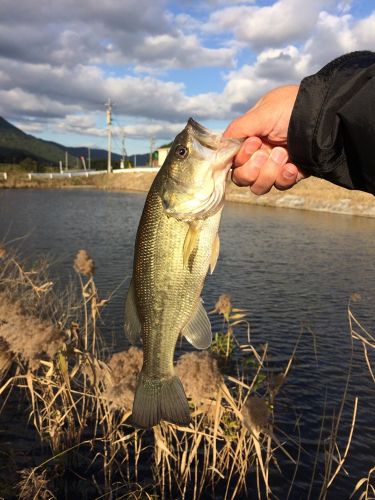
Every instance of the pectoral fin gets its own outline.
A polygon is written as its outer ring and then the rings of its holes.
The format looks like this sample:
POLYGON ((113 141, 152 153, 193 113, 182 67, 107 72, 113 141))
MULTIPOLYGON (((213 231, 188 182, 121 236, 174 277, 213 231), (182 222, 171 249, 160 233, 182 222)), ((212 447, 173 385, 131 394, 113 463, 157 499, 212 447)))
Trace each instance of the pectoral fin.
POLYGON ((200 222, 190 222, 188 230, 185 237, 183 249, 183 263, 184 267, 187 267, 191 256, 198 243, 201 226, 200 222))
POLYGON ((219 234, 217 233, 216 237, 213 244, 212 251, 210 259, 210 274, 212 274, 216 266, 219 254, 220 248, 220 243, 219 234))
POLYGON ((194 312, 189 322, 184 327, 181 332, 185 337, 195 348, 200 349, 205 349, 209 347, 211 343, 212 339, 211 324, 206 312, 200 299, 194 312))
POLYGON ((141 323, 139 319, 135 300, 135 296, 134 283, 132 279, 130 285, 128 292, 125 303, 124 320, 124 328, 125 334, 128 339, 132 344, 136 344, 140 336, 141 330, 141 323))

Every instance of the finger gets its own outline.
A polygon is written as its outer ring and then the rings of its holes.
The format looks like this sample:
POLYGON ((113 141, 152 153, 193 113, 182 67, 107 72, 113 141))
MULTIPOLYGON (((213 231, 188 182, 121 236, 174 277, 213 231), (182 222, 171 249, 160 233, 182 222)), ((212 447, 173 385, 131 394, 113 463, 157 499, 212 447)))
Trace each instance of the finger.
POLYGON ((291 163, 286 163, 281 169, 275 181, 275 187, 280 190, 285 190, 291 188, 297 181, 297 177, 299 173, 297 166, 291 163))
POLYGON ((256 151, 252 156, 246 163, 239 167, 233 169, 232 174, 232 178, 233 182, 239 186, 248 186, 253 184, 256 180, 263 166, 267 162, 269 155, 262 151, 256 151))
POLYGON ((285 148, 279 147, 275 147, 272 151, 269 157, 260 170, 259 174, 255 181, 251 186, 251 190, 254 194, 261 195, 267 193, 274 186, 275 182, 279 175, 283 166, 287 162, 288 154, 285 148))
POLYGON ((239 152, 236 156, 234 160, 234 166, 240 166, 246 163, 249 159, 262 145, 262 140, 257 137, 250 137, 244 142, 239 152))
POLYGON ((257 117, 257 112, 255 109, 251 109, 245 114, 237 118, 231 122, 223 133, 223 137, 241 138, 245 137, 256 136, 262 136, 266 135, 264 131, 263 123, 257 117))
POLYGON ((306 178, 310 176, 310 174, 303 172, 299 167, 289 162, 283 166, 281 171, 278 177, 275 182, 275 187, 280 190, 290 189, 293 185, 306 178))

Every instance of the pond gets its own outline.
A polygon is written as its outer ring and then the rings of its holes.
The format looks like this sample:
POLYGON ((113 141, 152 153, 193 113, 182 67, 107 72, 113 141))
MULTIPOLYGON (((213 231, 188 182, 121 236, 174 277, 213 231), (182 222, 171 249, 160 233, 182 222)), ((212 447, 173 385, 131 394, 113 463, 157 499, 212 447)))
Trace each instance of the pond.
MULTIPOLYGON (((375 219, 302 211, 226 203, 221 224, 221 253, 214 274, 207 278, 203 293, 206 309, 212 309, 219 295, 229 293, 236 307, 247 309, 252 343, 257 346, 268 342, 270 355, 270 369, 278 372, 284 368, 299 338, 295 362, 290 375, 280 396, 276 416, 276 426, 290 435, 297 433, 294 424, 298 417, 303 444, 306 453, 296 477, 295 498, 300 498, 306 491, 314 461, 323 413, 329 415, 338 410, 344 391, 351 354, 351 339, 348 320, 348 302, 354 292, 359 299, 351 305, 353 312, 369 332, 375 333, 375 251, 374 247, 375 219)), ((114 338, 114 350, 122 350, 128 345, 122 332, 123 302, 131 275, 134 239, 146 194, 69 189, 63 190, 4 190, 0 192, 0 241, 10 242, 23 257, 33 260, 46 253, 51 261, 51 273, 63 286, 74 277, 73 260, 78 250, 83 248, 91 254, 96 264, 96 282, 102 299, 115 292, 104 317, 103 331, 109 342, 114 338)), ((355 395, 359 397, 358 416, 346 469, 349 476, 341 475, 335 485, 332 498, 347 498, 355 484, 373 465, 373 451, 375 447, 375 393, 360 345, 354 342, 352 369, 341 428, 343 444, 348 436, 355 395)), ((246 328, 236 331, 238 341, 247 342, 246 328)), ((279 494, 283 497, 282 481, 275 472, 279 494)), ((293 471, 287 463, 283 471, 285 480, 293 471)))

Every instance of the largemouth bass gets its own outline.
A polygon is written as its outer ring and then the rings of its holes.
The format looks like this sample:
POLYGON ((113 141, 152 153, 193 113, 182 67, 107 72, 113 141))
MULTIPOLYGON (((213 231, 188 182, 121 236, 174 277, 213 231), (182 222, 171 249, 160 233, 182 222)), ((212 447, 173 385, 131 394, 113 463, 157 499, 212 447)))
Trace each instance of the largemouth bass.
POLYGON ((195 348, 202 349, 209 347, 212 339, 211 326, 200 297, 205 277, 209 268, 213 271, 219 254, 219 242, 218 231, 224 198, 226 175, 241 144, 239 139, 222 139, 220 135, 213 133, 190 118, 185 128, 175 139, 166 160, 155 178, 147 197, 137 232, 134 257, 133 275, 125 305, 125 332, 130 341, 135 344, 141 335, 143 343, 144 361, 137 383, 132 414, 132 424, 142 428, 149 428, 164 420, 186 426, 190 421, 189 407, 181 382, 174 372, 173 359, 177 338, 182 334, 195 348))

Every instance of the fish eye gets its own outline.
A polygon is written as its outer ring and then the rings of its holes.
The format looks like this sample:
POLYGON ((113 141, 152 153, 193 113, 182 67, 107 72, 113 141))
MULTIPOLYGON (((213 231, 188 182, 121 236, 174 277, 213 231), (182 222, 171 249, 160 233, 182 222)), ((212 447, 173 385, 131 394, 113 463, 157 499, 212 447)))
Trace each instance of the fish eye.
POLYGON ((175 154, 178 158, 185 159, 188 155, 189 151, 187 147, 182 145, 177 145, 175 149, 175 154))

